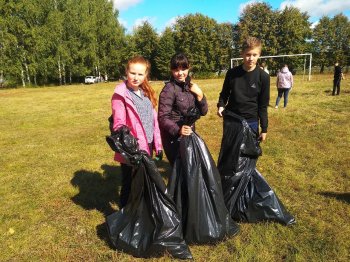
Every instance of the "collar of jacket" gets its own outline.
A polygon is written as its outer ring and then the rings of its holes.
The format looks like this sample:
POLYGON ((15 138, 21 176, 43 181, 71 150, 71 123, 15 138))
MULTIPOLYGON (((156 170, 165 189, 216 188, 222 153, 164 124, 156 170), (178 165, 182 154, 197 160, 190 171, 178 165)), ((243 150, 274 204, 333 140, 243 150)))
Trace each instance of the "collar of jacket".
POLYGON ((136 106, 135 108, 131 95, 128 91, 127 84, 126 86, 126 81, 124 81, 121 83, 115 88, 114 93, 115 93, 119 95, 125 99, 125 102, 129 104, 132 108, 136 110, 136 106))
POLYGON ((178 81, 172 76, 170 80, 171 81, 175 83, 173 84, 175 84, 183 89, 183 90, 188 91, 190 90, 190 80, 191 80, 189 76, 186 77, 185 82, 180 82, 178 81))

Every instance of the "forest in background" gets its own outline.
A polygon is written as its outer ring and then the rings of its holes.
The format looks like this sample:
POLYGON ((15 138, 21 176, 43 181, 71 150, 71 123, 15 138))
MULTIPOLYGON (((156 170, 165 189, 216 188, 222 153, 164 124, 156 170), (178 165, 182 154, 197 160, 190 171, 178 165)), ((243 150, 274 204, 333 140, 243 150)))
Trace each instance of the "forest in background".
MULTIPOLYGON (((294 7, 287 7, 282 10, 273 10, 269 4, 261 2, 248 5, 241 14, 236 24, 221 23, 200 13, 191 14, 178 18, 174 24, 158 34, 155 28, 147 21, 135 28, 131 34, 127 34, 125 29, 118 21, 118 12, 109 0, 20 0, 14 1, 0 0, 0 86, 21 86, 62 85, 82 82, 85 75, 92 75, 100 77, 108 76, 109 79, 119 79, 124 76, 126 62, 132 55, 142 55, 152 63, 151 79, 167 79, 169 75, 169 60, 175 52, 185 52, 190 58, 193 73, 195 78, 210 78, 222 74, 230 65, 230 58, 240 56, 240 45, 243 39, 250 34, 263 40, 263 55, 271 55, 309 53, 313 54, 313 65, 322 73, 337 60, 344 66, 349 66, 350 54, 350 20, 341 13, 331 17, 323 16, 314 28, 309 21, 310 15, 294 7)), ((282 63, 290 63, 294 69, 302 66, 304 58, 285 58, 282 63)), ((271 68, 277 68, 282 61, 272 59, 267 62, 271 68)))

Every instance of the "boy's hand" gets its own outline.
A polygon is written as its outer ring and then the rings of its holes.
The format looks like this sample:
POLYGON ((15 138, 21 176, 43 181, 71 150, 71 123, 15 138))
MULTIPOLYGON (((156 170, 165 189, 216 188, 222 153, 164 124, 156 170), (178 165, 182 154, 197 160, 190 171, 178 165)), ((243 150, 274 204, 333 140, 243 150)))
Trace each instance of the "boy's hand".
POLYGON ((262 142, 266 140, 267 133, 261 133, 259 137, 259 140, 262 142))
POLYGON ((222 117, 222 112, 224 111, 224 107, 219 107, 217 113, 218 116, 222 117))

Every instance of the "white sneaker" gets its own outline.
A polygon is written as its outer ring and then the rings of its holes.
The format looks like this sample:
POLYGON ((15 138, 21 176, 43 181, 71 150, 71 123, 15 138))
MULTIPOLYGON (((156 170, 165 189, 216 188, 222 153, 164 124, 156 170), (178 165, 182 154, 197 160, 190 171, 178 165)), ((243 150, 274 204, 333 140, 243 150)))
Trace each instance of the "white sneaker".
POLYGON ((276 104, 275 109, 278 109, 278 106, 276 104))

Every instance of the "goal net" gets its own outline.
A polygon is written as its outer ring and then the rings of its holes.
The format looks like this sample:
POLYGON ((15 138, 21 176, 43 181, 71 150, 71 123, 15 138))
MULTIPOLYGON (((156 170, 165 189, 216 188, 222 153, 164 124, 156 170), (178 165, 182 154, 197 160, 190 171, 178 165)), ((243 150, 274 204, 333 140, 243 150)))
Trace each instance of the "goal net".
MULTIPOLYGON (((259 56, 259 66, 263 63, 266 65, 271 75, 275 75, 280 68, 283 64, 287 64, 291 71, 295 73, 303 71, 303 79, 306 74, 307 66, 308 68, 308 80, 311 81, 312 58, 312 53, 306 53, 302 54, 279 55, 267 56, 259 56)), ((238 65, 240 60, 244 59, 240 57, 241 58, 231 58, 231 68, 238 65)))

